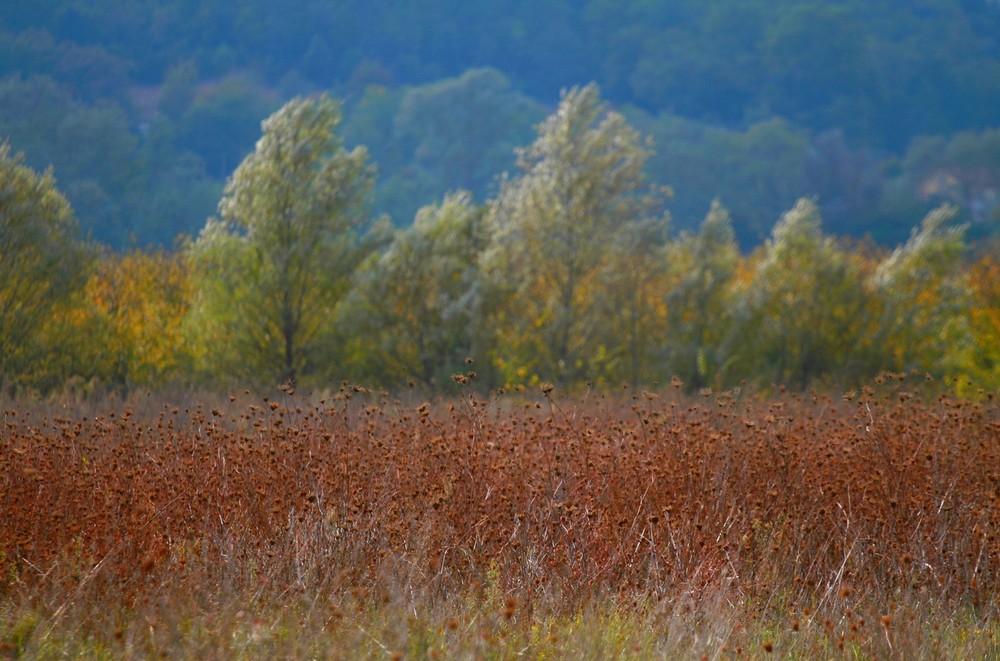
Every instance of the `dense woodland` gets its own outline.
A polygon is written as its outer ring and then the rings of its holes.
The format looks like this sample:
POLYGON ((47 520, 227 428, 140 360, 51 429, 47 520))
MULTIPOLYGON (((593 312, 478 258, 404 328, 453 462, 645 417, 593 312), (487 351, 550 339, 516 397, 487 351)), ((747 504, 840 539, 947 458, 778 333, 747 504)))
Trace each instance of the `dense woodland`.
POLYGON ((94 2, 40 2, 0 10, 0 248, 0 381, 5 388, 39 390, 298 383, 323 388, 349 379, 372 385, 431 389, 638 384, 656 387, 676 377, 691 390, 741 384, 855 387, 883 371, 916 372, 968 395, 1000 385, 1000 202, 1000 9, 995 2, 839 3, 535 3, 511 7, 440 2, 409 9, 374 3, 243 4, 94 2))
POLYGON ((468 189, 480 204, 498 191, 497 176, 514 168, 514 147, 531 142, 534 126, 555 108, 561 89, 596 81, 607 99, 654 141, 655 153, 646 164, 649 179, 674 189, 670 207, 677 229, 694 229, 718 196, 731 212, 736 235, 744 250, 764 241, 776 219, 800 197, 818 196, 829 233, 873 238, 884 245, 900 244, 923 214, 945 201, 955 204, 973 236, 996 234, 1000 166, 1000 4, 992 0, 842 1, 627 2, 548 0, 524 3, 434 1, 417 3, 296 0, 278 3, 169 0, 152 4, 135 0, 39 0, 0 8, 0 131, 37 171, 51 165, 87 234, 116 248, 172 245, 179 234, 195 235, 216 208, 225 180, 253 147, 263 119, 293 96, 324 90, 345 101, 343 135, 349 145, 366 145, 378 170, 373 204, 399 227, 411 225, 416 211, 454 189, 468 189))

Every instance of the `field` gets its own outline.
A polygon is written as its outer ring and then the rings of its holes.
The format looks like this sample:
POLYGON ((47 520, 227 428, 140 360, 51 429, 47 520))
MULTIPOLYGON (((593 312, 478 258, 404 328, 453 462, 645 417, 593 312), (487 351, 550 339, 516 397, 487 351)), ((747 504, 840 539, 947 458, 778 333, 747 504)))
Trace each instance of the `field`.
POLYGON ((862 390, 837 396, 727 392, 686 396, 676 389, 565 396, 547 392, 460 396, 428 402, 345 386, 323 397, 284 392, 173 404, 143 396, 120 402, 5 403, 0 418, 0 654, 8 658, 330 658, 334 659, 683 658, 1000 658, 1000 408, 995 400, 961 401, 933 394, 926 383, 889 376, 862 390))

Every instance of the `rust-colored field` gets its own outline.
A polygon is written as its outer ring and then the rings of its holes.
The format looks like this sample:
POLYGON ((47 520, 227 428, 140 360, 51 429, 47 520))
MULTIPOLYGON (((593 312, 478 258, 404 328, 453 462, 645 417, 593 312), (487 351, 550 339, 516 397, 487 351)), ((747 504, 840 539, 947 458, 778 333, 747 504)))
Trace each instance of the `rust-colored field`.
POLYGON ((479 657, 496 648, 560 656, 606 649, 568 624, 580 617, 607 633, 610 613, 652 631, 622 635, 626 651, 637 656, 766 654, 861 653, 876 656, 934 655, 933 639, 959 653, 994 650, 1000 579, 1000 414, 996 403, 921 397, 902 384, 840 398, 786 395, 763 400, 730 393, 697 397, 624 391, 612 397, 530 400, 469 396, 431 404, 405 403, 350 387, 315 402, 286 392, 268 400, 242 396, 224 404, 157 409, 147 400, 98 416, 5 408, 0 436, 0 602, 8 624, 0 639, 8 652, 93 651, 79 640, 95 641, 113 654, 237 655, 268 651, 286 656, 320 648, 320 656, 436 655, 479 657), (253 637, 280 621, 284 637, 253 637), (293 624, 274 614, 291 608, 293 624), (242 631, 249 647, 233 648, 242 631))

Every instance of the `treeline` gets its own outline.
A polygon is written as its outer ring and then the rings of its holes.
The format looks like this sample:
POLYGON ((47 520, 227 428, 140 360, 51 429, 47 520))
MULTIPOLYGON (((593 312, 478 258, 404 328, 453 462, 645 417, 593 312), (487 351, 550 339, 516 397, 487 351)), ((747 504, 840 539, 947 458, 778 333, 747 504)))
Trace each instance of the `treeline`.
POLYGON ((411 227, 395 229, 369 207, 377 177, 367 149, 345 145, 340 105, 325 96, 296 98, 267 119, 255 151, 243 160, 225 186, 217 211, 200 233, 177 250, 110 252, 80 240, 70 207, 49 174, 38 175, 5 145, 0 152, 0 378, 8 389, 151 389, 176 384, 220 388, 293 382, 321 390, 347 380, 392 388, 411 385, 441 393, 455 387, 491 388, 551 384, 568 388, 607 387, 625 383, 656 387, 676 377, 692 389, 744 383, 851 388, 886 370, 924 374, 964 393, 1000 388, 1000 270, 995 243, 968 243, 953 206, 941 206, 926 216, 907 241, 891 251, 825 234, 817 202, 801 198, 778 218, 767 241, 749 254, 740 251, 729 212, 716 201, 696 231, 670 231, 670 190, 651 184, 644 172, 653 154, 641 132, 602 101, 595 85, 567 91, 556 110, 538 125, 534 141, 518 151, 517 167, 484 206, 461 190, 421 209, 411 227))
POLYGON ((136 0, 39 0, 0 8, 0 133, 38 171, 51 164, 87 235, 114 247, 173 246, 176 236, 195 234, 214 208, 226 179, 254 146, 261 120, 294 96, 328 90, 345 99, 344 141, 367 146, 379 172, 373 203, 399 227, 408 226, 419 208, 460 187, 482 203, 499 193, 496 178, 514 166, 511 147, 531 140, 532 127, 554 109, 554 91, 594 79, 634 125, 654 138, 658 153, 647 162, 647 176, 676 190, 671 207, 676 227, 693 230, 713 198, 726 201, 740 246, 747 250, 766 239, 773 220, 802 196, 820 199, 828 232, 894 244, 905 240, 914 218, 945 202, 953 203, 974 237, 996 234, 1000 215, 1000 6, 987 0, 924 0, 908 3, 812 0, 627 2, 544 0, 528 3, 429 1, 410 8, 391 2, 240 2, 169 0, 152 4, 136 0))

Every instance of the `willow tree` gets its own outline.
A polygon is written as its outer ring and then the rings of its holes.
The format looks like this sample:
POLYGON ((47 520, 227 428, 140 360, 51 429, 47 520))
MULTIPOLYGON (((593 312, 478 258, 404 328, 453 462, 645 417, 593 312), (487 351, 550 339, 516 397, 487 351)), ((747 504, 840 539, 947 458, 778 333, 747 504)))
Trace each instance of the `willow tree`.
POLYGON ((670 329, 666 335, 667 355, 672 372, 682 378, 692 390, 722 380, 726 359, 721 353, 721 346, 732 324, 732 280, 741 259, 729 212, 719 201, 714 200, 697 233, 684 233, 669 247, 670 283, 665 296, 670 329))
POLYGON ((227 182, 217 217, 211 219, 189 250, 196 286, 192 325, 201 348, 196 356, 209 371, 257 380, 294 381, 304 373, 315 371, 337 305, 349 287, 350 276, 372 246, 364 230, 371 225, 366 203, 374 182, 374 170, 363 147, 347 150, 337 133, 341 118, 339 105, 326 96, 294 99, 262 123, 263 133, 254 152, 247 156, 227 182))
POLYGON ((969 309, 971 305, 969 275, 964 267, 966 226, 954 223, 959 210, 946 203, 928 213, 906 243, 898 247, 878 267, 873 279, 876 290, 883 304, 877 337, 884 350, 885 367, 899 371, 916 369, 940 376, 960 374, 966 370, 974 344, 968 325, 969 309))
POLYGON ((800 199, 776 224, 748 283, 739 292, 734 330, 729 339, 731 356, 745 375, 758 377, 771 372, 774 382, 805 388, 818 378, 842 378, 854 370, 853 361, 858 346, 870 332, 870 297, 865 288, 863 269, 851 254, 839 247, 833 238, 823 233, 820 209, 813 200, 800 199))
POLYGON ((624 279, 611 277, 611 269, 630 267, 627 260, 615 259, 615 246, 623 245, 623 234, 634 223, 666 224, 666 216, 662 210, 664 191, 647 185, 643 170, 650 153, 646 142, 618 112, 610 111, 600 98, 596 84, 565 92, 557 111, 540 124, 536 141, 517 155, 520 175, 506 180, 490 209, 491 244, 484 256, 484 270, 498 297, 494 310, 494 326, 497 330, 497 361, 511 379, 536 377, 561 383, 595 377, 607 355, 620 353, 622 348, 605 346, 608 300, 626 301, 614 287, 624 279))
POLYGON ((364 377, 388 385, 409 380, 425 386, 440 388, 450 383, 453 374, 468 369, 465 359, 476 354, 478 347, 478 260, 487 238, 482 208, 474 204, 468 192, 460 191, 446 195, 442 202, 423 207, 417 214, 413 226, 398 232, 385 252, 359 272, 351 299, 349 323, 361 361, 375 372, 364 377))

